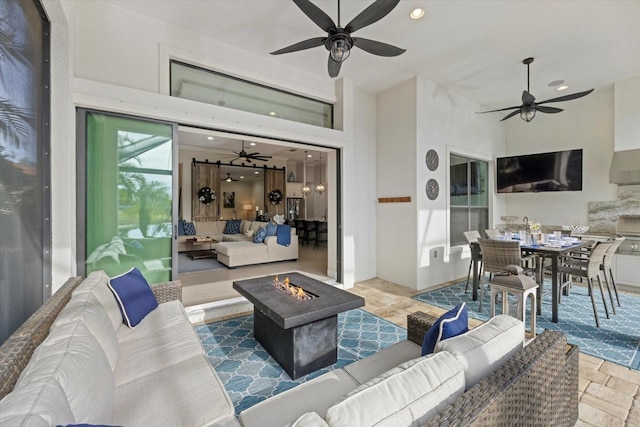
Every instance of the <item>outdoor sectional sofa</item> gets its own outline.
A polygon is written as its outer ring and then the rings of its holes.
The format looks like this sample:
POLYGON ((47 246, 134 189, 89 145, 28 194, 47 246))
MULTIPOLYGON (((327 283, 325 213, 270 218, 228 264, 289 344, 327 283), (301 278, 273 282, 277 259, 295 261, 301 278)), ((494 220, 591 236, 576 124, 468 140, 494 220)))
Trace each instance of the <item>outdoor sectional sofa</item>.
POLYGON ((419 311, 408 316, 408 338, 374 355, 323 375, 257 404, 235 417, 233 407, 217 375, 209 365, 180 302, 181 288, 179 282, 151 285, 160 305, 132 330, 122 323, 113 324, 115 317, 103 272, 94 272, 80 284, 80 278, 72 278, 12 335, 0 348, 0 425, 15 426, 22 425, 46 426, 77 423, 108 423, 123 425, 237 426, 239 421, 245 426, 326 426, 325 416, 331 425, 359 425, 356 417, 383 409, 390 415, 378 425, 425 425, 488 425, 497 426, 540 425, 573 426, 578 418, 578 348, 567 344, 564 334, 547 330, 522 349, 521 341, 524 328, 521 322, 507 316, 499 316, 461 336, 439 342, 434 356, 420 357, 421 342, 426 331, 436 319, 419 311), (66 352, 72 357, 73 375, 64 375, 64 363, 55 363, 56 373, 33 367, 39 363, 62 358, 54 352, 61 345, 77 350, 66 352), (430 396, 424 404, 403 406, 407 394, 428 395, 439 384, 446 384, 448 397, 435 405, 430 396), (328 407, 340 405, 339 417, 327 417, 328 407), (99 376, 115 362, 112 380, 99 376), (70 324, 82 331, 78 340, 69 332, 70 324), (427 370, 436 375, 426 381, 424 374, 427 370), (116 339, 111 338, 107 325, 113 329, 116 339), (500 358, 498 347, 507 352, 500 358), (382 400, 374 394, 383 390, 382 400), (99 313, 102 306, 110 315, 99 313), (392 410, 399 402, 403 409, 392 410), (432 418, 423 418, 427 411, 432 418))

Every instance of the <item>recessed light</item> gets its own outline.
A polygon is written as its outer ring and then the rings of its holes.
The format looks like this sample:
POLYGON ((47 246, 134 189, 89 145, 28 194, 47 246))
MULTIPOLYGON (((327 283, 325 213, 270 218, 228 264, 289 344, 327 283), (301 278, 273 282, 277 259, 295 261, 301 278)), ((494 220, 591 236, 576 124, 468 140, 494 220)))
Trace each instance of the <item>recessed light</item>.
POLYGON ((208 136, 207 139, 210 140, 214 140, 214 137, 210 136, 208 136))
POLYGON ((244 179, 244 175, 243 177, 242 175, 238 178, 243 179, 244 179))
POLYGON ((563 91, 569 88, 569 86, 565 85, 561 85, 556 88, 557 91, 563 91))
POLYGON ((310 158, 312 157, 312 154, 307 154, 307 157, 310 158))
POLYGON ((548 85, 550 87, 554 87, 562 85, 564 82, 564 80, 554 80, 556 81, 549 82, 548 85))
POLYGON ((259 171, 254 171, 255 176, 256 175, 259 175, 259 171))
POLYGON ((268 113, 270 114, 268 115, 272 116, 276 116, 276 112, 272 111, 268 113))
POLYGON ((251 142, 250 145, 251 146, 256 146, 256 143, 255 142, 251 142))
POLYGON ((416 8, 412 10, 410 14, 410 18, 415 20, 419 19, 423 17, 425 13, 424 9, 420 8, 416 8))

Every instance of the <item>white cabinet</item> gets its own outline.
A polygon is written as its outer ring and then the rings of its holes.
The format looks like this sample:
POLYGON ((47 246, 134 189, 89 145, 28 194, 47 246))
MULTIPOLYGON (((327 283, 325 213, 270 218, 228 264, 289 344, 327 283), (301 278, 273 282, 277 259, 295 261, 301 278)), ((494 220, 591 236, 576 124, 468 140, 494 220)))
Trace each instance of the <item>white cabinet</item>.
POLYGON ((303 183, 291 182, 287 182, 286 185, 286 197, 303 197, 303 195, 301 189, 303 185, 303 183))
POLYGON ((614 271, 616 282, 620 284, 640 287, 640 256, 634 255, 616 254, 614 258, 614 271))

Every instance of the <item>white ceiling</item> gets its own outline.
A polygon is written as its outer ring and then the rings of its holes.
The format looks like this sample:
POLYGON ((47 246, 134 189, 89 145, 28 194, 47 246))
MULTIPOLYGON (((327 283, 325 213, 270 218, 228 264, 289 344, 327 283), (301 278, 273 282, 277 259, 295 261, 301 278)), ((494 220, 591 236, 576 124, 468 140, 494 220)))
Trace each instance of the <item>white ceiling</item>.
MULTIPOLYGON (((486 1, 482 0, 434 1, 402 0, 392 12, 381 20, 355 32, 356 36, 382 41, 408 50, 403 55, 393 58, 375 56, 356 48, 341 68, 340 76, 351 79, 356 87, 375 93, 382 91, 417 75, 421 75, 449 90, 484 105, 488 109, 519 105, 522 91, 526 89, 526 68, 521 61, 527 57, 536 58, 531 67, 531 91, 539 101, 592 88, 603 89, 617 81, 640 75, 640 0, 584 1, 552 1, 540 0, 518 1, 486 1), (546 84, 555 80, 564 80, 570 89, 560 93, 546 84), (421 20, 413 21, 407 15, 418 5, 427 11, 421 20)), ((116 5, 202 34, 220 41, 319 75, 327 76, 327 51, 322 47, 272 57, 270 52, 308 38, 323 36, 323 32, 291 1, 285 0, 181 0, 106 0, 116 5)), ((370 4, 372 0, 341 0, 341 22, 343 26, 370 4)), ((337 21, 337 0, 311 0, 336 21, 337 21)))

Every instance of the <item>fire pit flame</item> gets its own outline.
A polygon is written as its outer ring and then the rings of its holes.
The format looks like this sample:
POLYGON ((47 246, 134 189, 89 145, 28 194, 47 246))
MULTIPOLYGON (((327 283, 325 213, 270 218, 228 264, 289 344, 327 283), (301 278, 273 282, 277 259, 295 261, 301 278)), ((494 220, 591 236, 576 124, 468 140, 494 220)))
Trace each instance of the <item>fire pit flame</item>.
POLYGON ((286 292, 298 300, 307 300, 312 299, 316 297, 315 295, 305 291, 301 287, 291 284, 289 278, 285 278, 284 282, 280 282, 278 275, 276 275, 273 282, 273 286, 282 291, 286 292))

